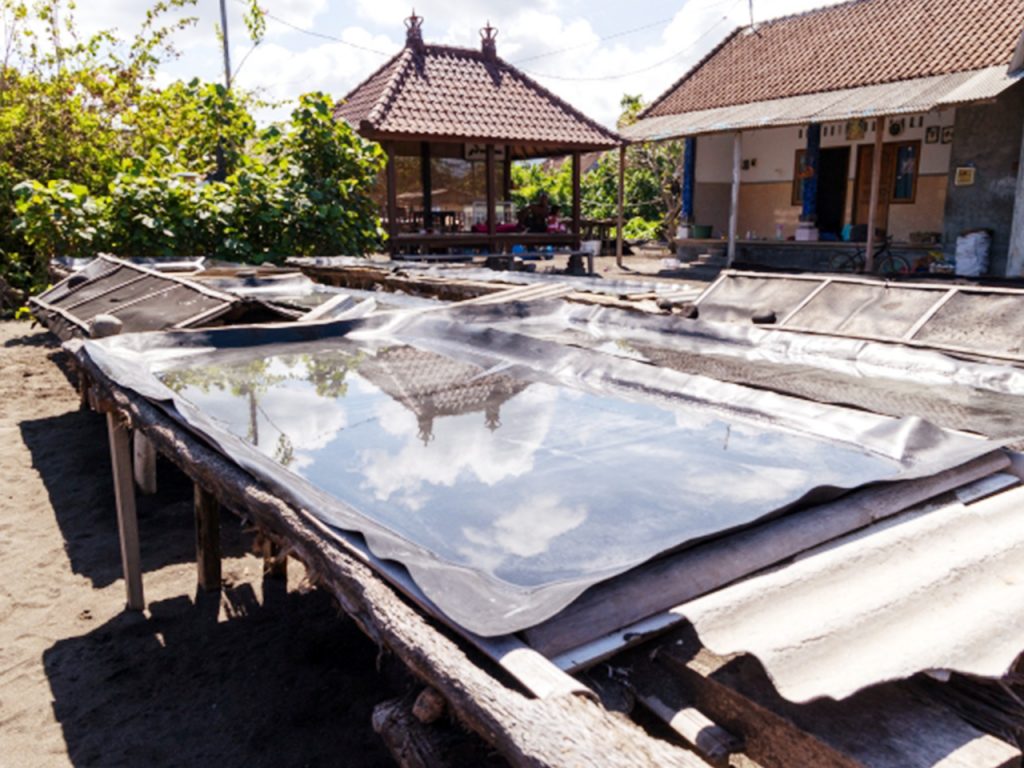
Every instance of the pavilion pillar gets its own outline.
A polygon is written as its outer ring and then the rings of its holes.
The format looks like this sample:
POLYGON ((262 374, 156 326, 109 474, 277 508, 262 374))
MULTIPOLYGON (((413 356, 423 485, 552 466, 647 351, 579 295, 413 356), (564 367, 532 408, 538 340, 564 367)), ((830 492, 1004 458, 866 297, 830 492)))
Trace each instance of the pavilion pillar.
POLYGON ((695 218, 694 199, 697 144, 696 137, 685 137, 682 177, 682 199, 680 223, 684 225, 691 225, 696 223, 695 218))
POLYGON ((421 181, 422 191, 423 225, 428 232, 433 228, 433 218, 431 162, 430 143, 425 141, 421 143, 421 181))
POLYGON ((624 221, 624 180, 626 161, 626 144, 621 144, 619 148, 618 180, 617 197, 617 212, 616 261, 617 267, 622 268, 624 237, 623 233, 624 221))
POLYGON ((488 243, 488 250, 492 253, 496 253, 496 235, 495 170, 494 145, 489 143, 486 145, 485 158, 486 192, 488 243))
POLYGON ((727 257, 726 261, 727 267, 731 267, 735 259, 736 251, 740 181, 742 146, 742 133, 738 131, 734 133, 733 148, 733 160, 728 239, 727 257))
POLYGON ((395 148, 393 143, 387 143, 386 148, 387 157, 386 178, 387 207, 388 233, 389 237, 388 246, 389 253, 393 257, 397 252, 396 238, 398 231, 397 196, 397 172, 395 148))
POLYGON ((572 220, 573 248, 577 250, 581 247, 581 156, 578 151, 572 153, 572 220))
POLYGON ((510 147, 506 145, 503 167, 502 200, 507 202, 511 199, 512 179, 511 169, 512 163, 510 147))
POLYGON ((817 206, 818 178, 820 163, 821 131, 821 124, 813 123, 806 127, 806 144, 803 167, 804 174, 802 192, 802 209, 800 220, 804 224, 814 225, 817 220, 817 206))
POLYGON ((871 273, 874 269, 875 232, 877 225, 877 211, 881 185, 881 174, 886 118, 880 115, 875 122, 875 140, 872 159, 871 176, 866 242, 864 272, 871 273))

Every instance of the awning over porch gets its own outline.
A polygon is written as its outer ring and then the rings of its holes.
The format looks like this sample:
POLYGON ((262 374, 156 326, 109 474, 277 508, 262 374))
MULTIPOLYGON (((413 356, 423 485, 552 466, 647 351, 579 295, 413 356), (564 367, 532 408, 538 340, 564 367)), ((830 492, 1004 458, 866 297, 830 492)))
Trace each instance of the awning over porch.
POLYGON ((839 121, 856 118, 920 113, 994 98, 1024 78, 1024 72, 1011 76, 1004 65, 977 70, 839 90, 809 94, 642 119, 620 131, 623 137, 633 142, 666 140, 704 134, 839 121))

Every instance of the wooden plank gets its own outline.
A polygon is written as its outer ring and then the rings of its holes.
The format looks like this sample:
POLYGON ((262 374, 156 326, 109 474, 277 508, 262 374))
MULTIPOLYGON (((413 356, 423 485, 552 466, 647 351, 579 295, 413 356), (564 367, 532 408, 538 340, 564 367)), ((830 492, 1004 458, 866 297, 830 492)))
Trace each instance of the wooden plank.
POLYGON ((398 234, 397 182, 397 170, 395 146, 393 142, 384 144, 387 156, 386 175, 387 212, 389 240, 388 244, 389 252, 393 257, 396 252, 396 244, 395 239, 398 234))
POLYGON ((995 452, 934 476, 868 487, 848 494, 832 502, 790 514, 652 562, 615 579, 592 587, 556 616, 524 632, 528 644, 551 658, 666 610, 833 539, 890 516, 936 496, 1007 468, 1011 461, 1003 452, 995 452))
POLYGON ((144 610, 145 606, 142 582, 138 526, 131 466, 131 449, 129 443, 128 429, 120 421, 117 413, 107 412, 108 435, 110 448, 122 565, 127 595, 127 607, 132 610, 144 610))
POLYGON ((93 381, 97 392, 148 434, 160 452, 232 509, 242 510, 253 521, 288 543, 292 555, 302 561, 322 586, 328 589, 368 636, 395 654, 415 675, 442 694, 459 720, 486 740, 514 766, 600 765, 604 768, 630 768, 642 766, 697 768, 708 764, 694 754, 654 738, 623 718, 615 717, 586 696, 560 695, 534 700, 509 687, 471 661, 462 648, 395 593, 374 571, 325 533, 323 526, 305 511, 294 509, 254 481, 248 474, 187 432, 147 401, 112 384, 103 372, 84 354, 81 343, 68 347, 93 381))
POLYGON ((790 320, 802 309, 806 306, 820 293, 832 283, 832 278, 825 279, 816 287, 785 316, 778 322, 777 326, 783 326, 790 320))
POLYGON ((133 460, 132 464, 135 482, 141 492, 148 495, 157 493, 156 452, 152 442, 147 439, 143 433, 136 430, 132 434, 133 460))
POLYGON ((581 242, 581 159, 579 151, 572 153, 571 160, 572 198, 572 209, 571 214, 572 220, 573 248, 579 249, 581 242))
POLYGON ((914 338, 931 318, 951 299, 959 292, 956 287, 950 289, 929 308, 912 326, 903 337, 903 340, 910 340, 914 338))
POLYGON ((488 142, 485 153, 485 170, 486 178, 485 182, 488 248, 492 252, 496 250, 496 213, 495 168, 494 145, 488 142))
POLYGON ((1016 748, 967 724, 950 710, 914 696, 903 684, 892 683, 874 686, 840 702, 825 699, 805 704, 789 703, 776 692, 760 664, 750 656, 719 656, 702 647, 688 625, 660 646, 656 657, 700 710, 745 741, 745 753, 766 768, 791 768, 796 765, 828 768, 1009 768, 1020 765, 1020 753, 1016 748))
POLYGON ((619 149, 618 183, 617 192, 617 203, 616 224, 617 228, 616 245, 616 262, 618 267, 622 268, 623 249, 624 203, 624 178, 626 162, 626 145, 621 145, 619 149))
POLYGON ((420 723, 412 713, 409 706, 400 699, 381 702, 373 710, 372 725, 375 732, 381 737, 399 768, 456 768, 447 756, 450 751, 439 730, 420 723))
POLYGON ((220 589, 221 583, 220 513, 218 500, 197 482, 194 485, 194 505, 196 528, 196 538, 198 586, 205 591, 215 591, 220 589))
POLYGON ((629 681, 637 701, 676 732, 689 746, 714 765, 728 766, 730 756, 743 751, 743 741, 713 721, 692 704, 673 675, 666 675, 664 667, 652 661, 649 654, 636 652, 628 655, 618 666, 627 665, 629 681))

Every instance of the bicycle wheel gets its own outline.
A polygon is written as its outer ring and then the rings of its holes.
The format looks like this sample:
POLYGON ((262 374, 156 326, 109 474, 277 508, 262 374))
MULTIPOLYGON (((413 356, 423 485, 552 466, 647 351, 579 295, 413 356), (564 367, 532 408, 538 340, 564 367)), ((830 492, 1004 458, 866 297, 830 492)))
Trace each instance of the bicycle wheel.
POLYGON ((911 273, 911 267, 909 261, 902 256, 890 253, 885 253, 878 258, 875 267, 877 273, 881 275, 904 275, 911 273))
POLYGON ((830 270, 836 272, 858 272, 862 261, 859 253, 840 252, 834 254, 830 257, 829 264, 830 270))

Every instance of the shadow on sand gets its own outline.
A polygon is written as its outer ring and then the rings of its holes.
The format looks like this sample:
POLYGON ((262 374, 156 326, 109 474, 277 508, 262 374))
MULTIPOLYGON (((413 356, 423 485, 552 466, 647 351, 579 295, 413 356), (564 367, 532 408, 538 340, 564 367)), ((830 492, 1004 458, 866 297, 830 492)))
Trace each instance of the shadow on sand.
POLYGON ((354 766, 391 766, 390 757, 371 727, 373 705, 402 691, 403 681, 398 663, 385 658, 384 674, 377 674, 378 650, 351 622, 343 620, 327 594, 318 590, 305 594, 285 591, 283 582, 267 581, 263 605, 247 582, 221 593, 202 594, 194 601, 185 596, 151 604, 149 617, 127 612, 84 635, 59 641, 44 653, 45 668, 53 696, 53 711, 63 730, 70 759, 75 766, 354 766), (221 600, 226 620, 216 621, 221 600))
MULTIPOLYGON (((104 587, 121 578, 120 556, 105 417, 91 412, 68 412, 58 416, 22 422, 20 426, 23 441, 31 453, 33 466, 42 478, 63 537, 73 572, 85 576, 97 587, 104 587)), ((167 565, 195 561, 192 483, 169 462, 161 460, 158 464, 158 493, 152 496, 137 495, 143 571, 155 571, 167 565)), ((234 556, 244 553, 239 520, 232 515, 223 514, 221 543, 224 556, 234 556)))

